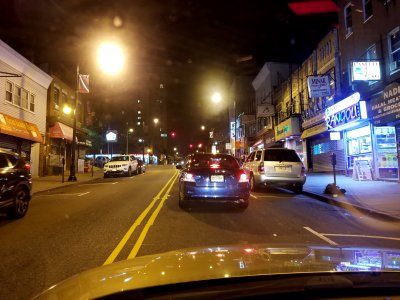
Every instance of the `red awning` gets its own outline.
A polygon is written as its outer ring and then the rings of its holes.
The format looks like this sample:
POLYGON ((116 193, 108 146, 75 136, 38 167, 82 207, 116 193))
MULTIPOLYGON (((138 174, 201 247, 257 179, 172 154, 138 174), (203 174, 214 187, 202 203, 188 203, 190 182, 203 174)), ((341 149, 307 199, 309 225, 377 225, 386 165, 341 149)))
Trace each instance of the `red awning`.
POLYGON ((49 134, 50 138, 56 138, 65 139, 71 141, 73 140, 73 128, 70 127, 62 123, 58 122, 57 121, 54 125, 54 126, 49 129, 49 134))
POLYGON ((19 119, 13 117, 2 113, 0 113, 0 133, 18 137, 24 139, 30 140, 34 142, 42 143, 43 139, 36 124, 35 124, 19 119))

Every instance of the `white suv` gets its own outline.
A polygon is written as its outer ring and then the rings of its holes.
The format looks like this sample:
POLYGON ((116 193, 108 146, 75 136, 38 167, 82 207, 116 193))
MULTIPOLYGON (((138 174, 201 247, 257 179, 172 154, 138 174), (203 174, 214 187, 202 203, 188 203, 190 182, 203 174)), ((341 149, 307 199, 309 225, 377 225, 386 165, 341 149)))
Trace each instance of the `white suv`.
POLYGON ((258 150, 251 153, 245 162, 242 167, 244 169, 250 180, 250 187, 253 192, 259 185, 270 186, 281 186, 290 188, 297 193, 301 193, 303 189, 303 186, 306 180, 305 168, 301 160, 295 151, 291 149, 281 148, 270 148, 268 149, 258 150))
POLYGON ((139 172, 137 159, 132 155, 120 155, 112 157, 112 158, 109 162, 104 165, 104 178, 105 178, 116 175, 118 176, 123 175, 130 176, 135 173, 136 174, 140 173, 139 172))

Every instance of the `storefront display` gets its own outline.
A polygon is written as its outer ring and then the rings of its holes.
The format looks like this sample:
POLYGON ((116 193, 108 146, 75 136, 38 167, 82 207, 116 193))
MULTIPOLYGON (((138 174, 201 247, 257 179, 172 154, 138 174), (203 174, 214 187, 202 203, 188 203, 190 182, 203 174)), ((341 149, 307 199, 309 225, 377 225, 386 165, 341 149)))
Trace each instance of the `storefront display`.
POLYGON ((377 154, 377 162, 378 174, 379 178, 398 178, 398 166, 396 144, 396 136, 395 127, 387 126, 382 127, 375 127, 376 144, 377 154))
POLYGON ((349 130, 346 132, 347 154, 347 169, 353 169, 355 160, 363 159, 364 160, 366 159, 372 162, 373 160, 372 152, 371 133, 370 126, 369 125, 353 130, 349 130))

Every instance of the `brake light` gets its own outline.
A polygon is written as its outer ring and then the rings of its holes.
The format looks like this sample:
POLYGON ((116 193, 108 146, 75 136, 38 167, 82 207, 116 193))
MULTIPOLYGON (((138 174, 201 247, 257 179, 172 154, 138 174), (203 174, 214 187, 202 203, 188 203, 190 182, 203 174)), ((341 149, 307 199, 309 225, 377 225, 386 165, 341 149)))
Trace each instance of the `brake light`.
POLYGON ((301 176, 305 176, 306 175, 306 171, 304 166, 302 166, 301 171, 301 176))
POLYGON ((261 162, 258 167, 258 172, 260 173, 264 173, 265 171, 264 167, 264 163, 262 162, 261 162))
POLYGON ((210 167, 211 168, 213 169, 220 168, 220 165, 218 164, 211 164, 210 167))
POLYGON ((247 175, 245 173, 241 173, 239 178, 239 182, 248 182, 249 181, 247 175))
POLYGON ((183 181, 190 182, 195 182, 195 180, 194 175, 190 173, 186 173, 183 178, 183 181))
POLYGON ((27 162, 24 166, 24 168, 26 171, 30 171, 31 167, 27 162))

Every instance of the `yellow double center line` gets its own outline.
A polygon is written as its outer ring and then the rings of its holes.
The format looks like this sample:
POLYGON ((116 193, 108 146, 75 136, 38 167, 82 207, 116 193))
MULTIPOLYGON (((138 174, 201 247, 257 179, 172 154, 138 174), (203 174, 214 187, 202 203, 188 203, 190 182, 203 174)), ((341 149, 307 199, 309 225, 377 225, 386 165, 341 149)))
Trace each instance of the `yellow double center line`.
POLYGON ((167 199, 170 191, 179 173, 180 172, 175 172, 175 173, 164 186, 158 194, 154 197, 152 201, 140 215, 135 221, 115 248, 110 255, 106 260, 103 265, 109 264, 113 262, 124 247, 129 239, 132 235, 137 227, 141 224, 157 201, 158 201, 163 193, 165 193, 158 205, 154 211, 151 215, 145 226, 128 257, 128 259, 134 258, 138 252, 142 244, 151 225, 153 225, 155 220, 159 213, 164 203, 167 199))

